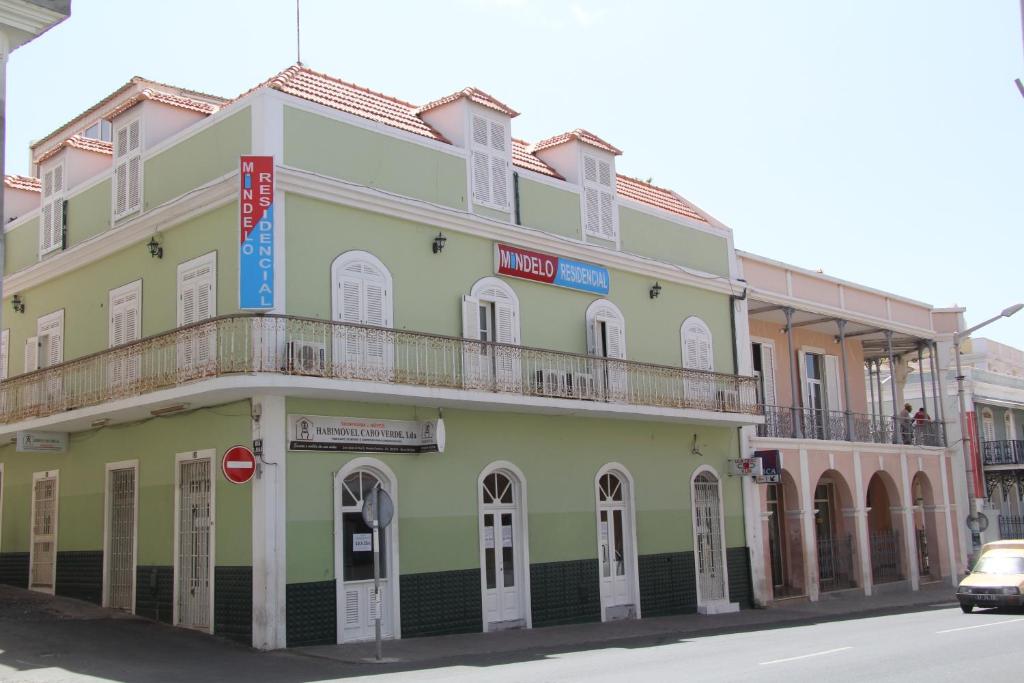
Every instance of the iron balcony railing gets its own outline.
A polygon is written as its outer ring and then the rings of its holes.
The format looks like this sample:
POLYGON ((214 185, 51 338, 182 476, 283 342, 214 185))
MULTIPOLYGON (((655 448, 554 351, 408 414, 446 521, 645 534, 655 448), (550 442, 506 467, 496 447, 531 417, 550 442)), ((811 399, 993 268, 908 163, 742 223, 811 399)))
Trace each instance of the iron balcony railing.
POLYGON ((896 417, 882 417, 842 411, 830 411, 766 405, 761 407, 766 421, 756 429, 759 436, 781 438, 801 438, 805 439, 850 441, 883 444, 894 444, 933 446, 945 446, 945 435, 942 423, 938 421, 917 422, 896 417))
POLYGON ((457 389, 524 396, 614 403, 634 406, 699 409, 724 413, 759 414, 756 378, 416 332, 289 316, 237 314, 222 316, 12 378, 0 383, 0 424, 41 417, 220 376, 255 373, 267 373, 457 389))
POLYGON ((877 584, 896 581, 902 579, 900 539, 897 531, 893 530, 870 532, 869 539, 873 582, 877 584))
POLYGON ((1000 441, 982 441, 983 465, 1024 465, 1024 440, 1002 440, 1000 441))

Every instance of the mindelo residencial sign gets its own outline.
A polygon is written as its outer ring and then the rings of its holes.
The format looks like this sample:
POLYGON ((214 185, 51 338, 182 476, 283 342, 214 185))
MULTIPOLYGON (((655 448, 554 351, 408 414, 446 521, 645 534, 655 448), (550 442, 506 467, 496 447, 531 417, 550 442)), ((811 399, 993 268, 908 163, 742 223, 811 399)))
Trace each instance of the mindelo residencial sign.
POLYGON ((604 267, 569 259, 562 257, 497 243, 495 249, 497 274, 603 295, 609 294, 610 279, 608 270, 604 267))
POLYGON ((240 196, 239 304, 242 310, 269 310, 274 308, 274 222, 273 209, 274 187, 274 160, 272 156, 242 156, 240 162, 240 196))

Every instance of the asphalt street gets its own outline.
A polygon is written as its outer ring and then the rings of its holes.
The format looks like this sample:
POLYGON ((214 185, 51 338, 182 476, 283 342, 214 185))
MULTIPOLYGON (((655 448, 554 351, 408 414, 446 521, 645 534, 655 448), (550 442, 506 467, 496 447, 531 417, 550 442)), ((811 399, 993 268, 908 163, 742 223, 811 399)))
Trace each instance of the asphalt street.
POLYGON ((298 652, 260 653, 216 638, 129 617, 112 617, 110 612, 80 603, 81 608, 54 610, 46 600, 23 591, 17 598, 0 600, 0 681, 120 681, 161 682, 243 681, 247 683, 347 680, 390 681, 587 681, 823 681, 831 683, 842 681, 1020 681, 1024 650, 1024 613, 980 611, 964 616, 952 601, 921 605, 908 612, 878 616, 849 617, 786 625, 762 625, 715 634, 661 635, 556 651, 542 647, 516 652, 486 653, 424 663, 395 662, 384 664, 339 661, 298 652))

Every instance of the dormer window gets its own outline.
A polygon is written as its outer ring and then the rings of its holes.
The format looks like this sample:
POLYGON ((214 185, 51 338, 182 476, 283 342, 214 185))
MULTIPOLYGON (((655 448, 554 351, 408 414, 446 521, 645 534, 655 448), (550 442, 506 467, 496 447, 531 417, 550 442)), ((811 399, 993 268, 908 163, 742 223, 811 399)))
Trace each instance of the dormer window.
POLYGON ((583 219, 584 231, 587 235, 615 242, 618 238, 618 228, 615 183, 612 162, 584 153, 583 158, 583 219))
POLYGON ((55 250, 63 248, 64 242, 65 165, 62 155, 58 160, 45 167, 42 176, 42 201, 40 218, 39 251, 40 257, 55 250))
POLYGON ((142 124, 140 115, 132 119, 118 122, 114 132, 113 203, 113 219, 117 220, 141 209, 142 203, 142 124))
POLYGON ((112 142, 112 125, 110 121, 101 119, 84 130, 82 134, 83 137, 108 142, 112 142))
POLYGON ((509 198, 511 194, 511 151, 510 134, 507 124, 473 113, 471 117, 471 140, 470 144, 473 203, 503 211, 509 211, 509 198))

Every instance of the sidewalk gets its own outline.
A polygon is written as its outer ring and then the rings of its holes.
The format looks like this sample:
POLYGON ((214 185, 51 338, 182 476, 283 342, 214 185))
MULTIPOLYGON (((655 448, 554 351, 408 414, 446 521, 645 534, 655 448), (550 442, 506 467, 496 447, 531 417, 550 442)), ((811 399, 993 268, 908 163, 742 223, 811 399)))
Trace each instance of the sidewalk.
MULTIPOLYGON (((440 665, 447 661, 462 661, 476 656, 544 651, 551 652, 609 647, 632 647, 720 633, 767 629, 779 626, 857 618, 880 614, 955 606, 954 589, 947 581, 923 585, 920 591, 885 591, 867 598, 858 590, 823 595, 822 600, 813 604, 805 599, 792 599, 781 601, 766 609, 741 610, 737 613, 709 616, 692 614, 644 619, 504 631, 493 633, 477 633, 383 641, 384 663, 413 665, 440 665)), ((375 644, 371 642, 346 645, 328 645, 293 648, 289 652, 341 662, 363 664, 374 660, 375 644)))

